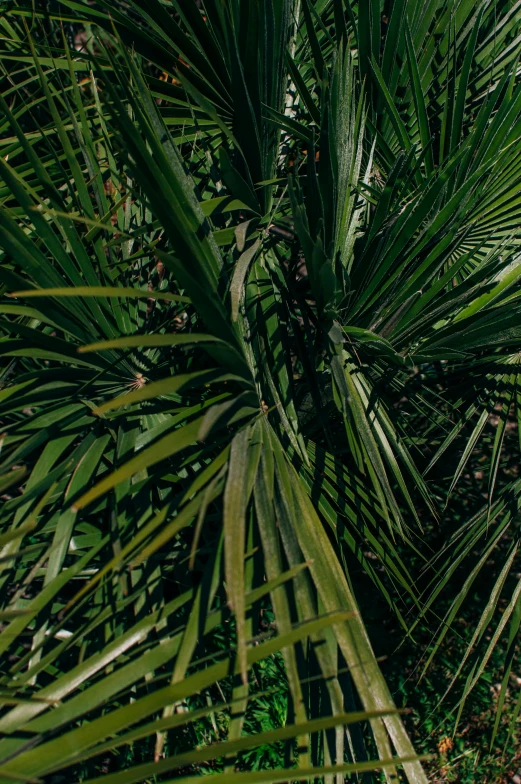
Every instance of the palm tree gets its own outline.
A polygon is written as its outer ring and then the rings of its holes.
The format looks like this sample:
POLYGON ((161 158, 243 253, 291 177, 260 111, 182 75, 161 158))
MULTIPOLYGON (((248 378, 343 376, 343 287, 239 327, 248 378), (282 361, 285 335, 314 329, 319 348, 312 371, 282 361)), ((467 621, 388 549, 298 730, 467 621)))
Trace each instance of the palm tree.
MULTIPOLYGON (((1 296, 2 546, 0 782, 31 781, 56 773, 91 781, 100 770, 109 784, 196 775, 201 766, 222 778, 264 782, 366 775, 381 769, 390 782, 400 767, 407 782, 427 781, 375 657, 358 608, 349 564, 358 559, 406 630, 435 610, 435 598, 459 565, 480 549, 463 590, 440 629, 439 645, 490 551, 514 522, 519 494, 517 481, 494 493, 510 410, 518 403, 518 248, 521 88, 518 84, 519 11, 508 2, 350 2, 315 0, 60 1, 44 9, 14 2, 2 19, 1 296), (461 457, 454 481, 442 491, 450 496, 493 411, 497 413, 487 504, 454 537, 435 563, 430 591, 421 598, 402 554, 421 545, 422 521, 441 512, 427 469, 450 449, 461 457), (279 661, 290 692, 286 722, 280 729, 254 735, 243 734, 248 709, 259 698, 254 667, 271 657, 279 661), (284 740, 286 767, 252 773, 233 769, 241 749, 284 740), (468 385, 463 394, 451 380, 463 372, 468 385), (418 608, 411 622, 403 607, 418 608)), ((478 643, 488 627, 519 546, 517 534, 471 645, 478 643)), ((493 639, 507 627, 514 640, 520 620, 518 583, 493 639)), ((487 654, 468 675, 466 695, 486 666, 487 654)))

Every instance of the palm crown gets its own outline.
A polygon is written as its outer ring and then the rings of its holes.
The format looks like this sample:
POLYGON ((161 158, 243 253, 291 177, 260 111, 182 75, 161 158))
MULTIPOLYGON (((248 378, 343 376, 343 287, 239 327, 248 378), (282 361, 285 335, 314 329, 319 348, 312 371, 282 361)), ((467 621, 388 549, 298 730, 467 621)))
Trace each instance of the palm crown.
MULTIPOLYGON (((443 638, 490 551, 514 527, 519 482, 495 489, 510 411, 518 413, 519 345, 518 247, 521 89, 518 83, 519 13, 508 2, 351 2, 312 0, 61 2, 41 11, 15 2, 1 21, 3 71, 0 236, 2 387, 2 587, 0 781, 30 780, 62 770, 77 773, 109 750, 140 746, 128 767, 104 776, 106 782, 136 782, 221 758, 223 780, 232 775, 234 754, 257 743, 297 738, 284 770, 265 771, 263 782, 384 769, 390 780, 400 763, 408 782, 427 781, 370 647, 348 565, 357 558, 407 630, 435 608, 435 599, 460 564, 478 549, 463 590, 440 629, 443 638), (485 507, 459 530, 434 564, 433 579, 421 598, 403 558, 404 547, 420 548, 423 521, 440 514, 494 410, 497 416, 485 507), (287 724, 268 738, 242 735, 255 664, 280 651, 291 697, 287 724), (172 754, 167 732, 222 713, 228 720, 219 743, 172 754), (456 475, 440 492, 427 473, 449 450, 459 455, 456 475), (229 629, 228 651, 215 651, 216 633, 229 629), (272 612, 276 634, 262 630, 261 617, 272 612), (465 373, 465 391, 450 381, 465 373)), ((470 647, 484 636, 518 549, 517 533, 470 647)), ((509 626, 512 639, 520 622, 517 584, 493 638, 509 626)), ((490 646, 468 676, 464 694, 471 689, 488 661, 490 646)))

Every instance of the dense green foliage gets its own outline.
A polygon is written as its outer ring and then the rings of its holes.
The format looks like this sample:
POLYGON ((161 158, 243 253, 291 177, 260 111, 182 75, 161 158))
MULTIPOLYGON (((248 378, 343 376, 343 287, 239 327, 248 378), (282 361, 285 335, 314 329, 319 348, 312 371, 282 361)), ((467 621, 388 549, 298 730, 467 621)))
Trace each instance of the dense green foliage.
POLYGON ((519 707, 508 688, 515 671, 521 602, 517 423, 521 413, 521 266, 518 253, 521 206, 521 10, 510 0, 85 0, 28 3, 12 0, 0 18, 1 107, 0 204, 0 392, 2 509, 0 515, 0 784, 16 781, 181 781, 212 772, 221 782, 279 782, 300 779, 427 782, 427 775, 411 741, 412 730, 422 751, 440 698, 453 699, 443 732, 451 733, 469 700, 478 700, 491 667, 502 670, 486 741, 512 750, 519 707), (426 670, 423 700, 411 694, 423 727, 399 713, 390 687, 407 695, 408 677, 426 670), (383 606, 393 625, 388 641, 373 620, 383 606), (370 640, 396 664, 381 667, 370 640), (440 658, 449 656, 448 677, 437 679, 440 658), (390 641, 404 642, 395 658, 390 641))

